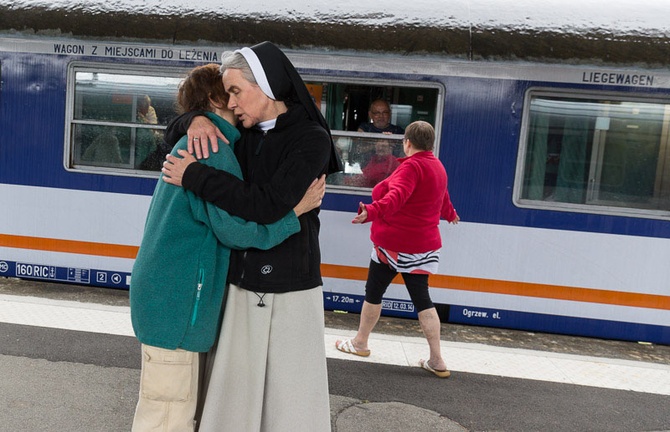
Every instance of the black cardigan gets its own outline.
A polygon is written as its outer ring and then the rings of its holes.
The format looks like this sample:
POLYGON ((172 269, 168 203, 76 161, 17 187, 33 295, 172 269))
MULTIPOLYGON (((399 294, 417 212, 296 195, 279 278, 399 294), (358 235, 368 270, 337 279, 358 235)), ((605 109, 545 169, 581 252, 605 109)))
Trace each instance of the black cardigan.
MULTIPOLYGON (((241 130, 243 136, 235 145, 235 153, 242 168, 244 182, 234 176, 201 164, 191 164, 184 173, 183 186, 201 198, 243 219, 266 224, 277 221, 296 206, 313 180, 326 172, 330 157, 331 145, 329 135, 317 122, 310 120, 302 106, 294 104, 286 113, 279 116, 275 128, 265 133, 256 128, 241 130)), ((274 248, 266 251, 253 249, 232 252, 228 281, 242 288, 258 292, 284 292, 304 290, 322 285, 320 269, 319 227, 318 208, 300 216, 301 231, 274 248)), ((187 126, 196 114, 192 113, 173 123, 174 129, 167 136, 184 135, 187 126)))

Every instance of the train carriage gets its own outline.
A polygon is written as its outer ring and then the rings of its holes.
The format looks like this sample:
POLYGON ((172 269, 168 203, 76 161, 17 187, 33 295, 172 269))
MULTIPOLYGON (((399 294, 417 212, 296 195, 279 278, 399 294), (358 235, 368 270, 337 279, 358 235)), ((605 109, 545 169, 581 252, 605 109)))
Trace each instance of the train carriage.
MULTIPOLYGON (((346 17, 313 22, 307 9, 294 20, 220 14, 207 17, 192 13, 105 11, 28 6, 0 8, 0 197, 0 276, 76 283, 127 289, 148 206, 158 175, 163 130, 173 117, 176 88, 183 73, 198 64, 220 61, 221 52, 270 38, 287 49, 331 127, 346 169, 330 178, 320 216, 325 307, 359 312, 370 253, 369 227, 350 224, 359 201, 368 202, 373 184, 362 170, 379 142, 400 157, 402 136, 358 132, 358 124, 367 120, 367 105, 377 97, 390 100, 394 123, 403 126, 419 118, 434 124, 437 134, 436 152, 448 171, 450 194, 463 221, 456 226, 440 224, 444 244, 439 274, 431 276, 431 293, 443 321, 669 344, 670 336, 670 73, 667 69, 667 27, 640 27, 637 18, 660 15, 668 8, 651 2, 638 14, 612 6, 621 28, 562 31, 545 27, 461 25, 459 10, 481 11, 484 1, 454 2, 451 17, 414 26, 410 11, 359 21, 346 17)), ((397 282, 389 288, 382 313, 416 317, 404 287, 397 282)))

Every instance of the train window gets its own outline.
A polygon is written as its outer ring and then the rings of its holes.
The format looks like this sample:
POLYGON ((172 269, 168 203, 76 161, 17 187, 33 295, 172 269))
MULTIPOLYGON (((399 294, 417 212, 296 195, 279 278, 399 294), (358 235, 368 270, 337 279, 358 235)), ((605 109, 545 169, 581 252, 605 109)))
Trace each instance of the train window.
POLYGON ((70 168, 89 171, 112 172, 116 174, 139 175, 143 172, 159 171, 166 151, 161 145, 163 133, 169 121, 176 116, 175 107, 177 90, 180 80, 179 73, 168 76, 152 76, 143 71, 132 72, 117 70, 101 70, 83 66, 72 68, 68 90, 69 133, 67 163, 70 168))
POLYGON ((520 169, 517 175, 517 203, 522 206, 647 217, 670 217, 670 104, 660 101, 610 97, 568 96, 531 92, 527 100, 520 156, 520 169))
MULTIPOLYGON (((177 89, 184 71, 163 69, 158 76, 155 70, 106 65, 73 64, 70 69, 68 89, 68 109, 66 166, 71 169, 123 175, 156 175, 155 171, 159 171, 165 152, 160 146, 166 125, 176 116, 175 105, 177 89)), ((328 122, 345 168, 344 172, 329 177, 329 184, 345 191, 372 187, 391 173, 397 165, 396 158, 404 156, 402 149, 403 128, 414 120, 424 120, 434 125, 439 137, 439 125, 435 124, 441 113, 439 98, 442 90, 437 85, 422 83, 371 83, 353 80, 340 82, 308 79, 307 86, 328 122), (378 99, 386 100, 389 105, 376 110, 372 115, 380 116, 397 127, 390 134, 361 131, 361 125, 374 124, 369 113, 370 103, 378 99)))
POLYGON ((358 190, 362 188, 371 188, 392 173, 398 164, 397 158, 404 156, 402 144, 404 129, 409 123, 418 120, 423 120, 435 125, 439 137, 439 126, 435 123, 440 113, 438 100, 440 93, 440 88, 416 84, 398 83, 373 84, 365 82, 351 81, 339 82, 308 80, 307 86, 314 100, 328 122, 338 151, 342 159, 345 171, 328 177, 328 184, 342 190, 358 190), (371 107, 372 102, 382 99, 388 103, 376 103, 371 107))

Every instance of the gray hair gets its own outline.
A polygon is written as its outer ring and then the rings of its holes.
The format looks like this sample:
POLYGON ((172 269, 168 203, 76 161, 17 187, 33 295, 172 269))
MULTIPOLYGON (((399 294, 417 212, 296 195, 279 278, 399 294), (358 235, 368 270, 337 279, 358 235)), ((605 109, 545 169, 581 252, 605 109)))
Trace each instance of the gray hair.
POLYGON ((222 54, 222 63, 220 67, 220 72, 222 76, 226 69, 238 69, 242 72, 242 76, 248 81, 253 84, 258 84, 249 65, 247 61, 242 54, 238 52, 227 51, 222 54))
POLYGON ((405 128, 404 138, 410 141, 414 148, 423 151, 432 151, 434 147, 435 133, 433 126, 429 123, 424 121, 414 121, 405 128))

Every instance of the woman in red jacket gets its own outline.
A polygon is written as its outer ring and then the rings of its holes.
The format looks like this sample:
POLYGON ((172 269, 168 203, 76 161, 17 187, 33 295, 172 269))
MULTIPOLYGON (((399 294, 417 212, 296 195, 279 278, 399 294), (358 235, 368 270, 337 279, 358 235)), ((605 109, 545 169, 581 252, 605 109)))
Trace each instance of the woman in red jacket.
POLYGON ((440 351, 440 323, 438 315, 429 295, 428 276, 437 271, 439 260, 439 251, 442 245, 438 221, 442 218, 455 225, 460 220, 450 200, 447 188, 447 174, 441 162, 432 153, 435 137, 434 129, 428 122, 415 121, 406 128, 403 143, 406 158, 400 159, 400 164, 391 176, 375 186, 372 192, 373 203, 366 205, 360 202, 359 213, 352 222, 357 223, 372 222, 371 233, 373 248, 366 287, 366 293, 357 334, 353 339, 339 340, 335 344, 339 351, 366 357, 370 355, 368 344, 369 335, 379 319, 382 307, 382 296, 397 273, 401 273, 418 315, 419 321, 430 348, 430 359, 420 361, 420 366, 441 378, 446 378, 450 376, 440 351))

